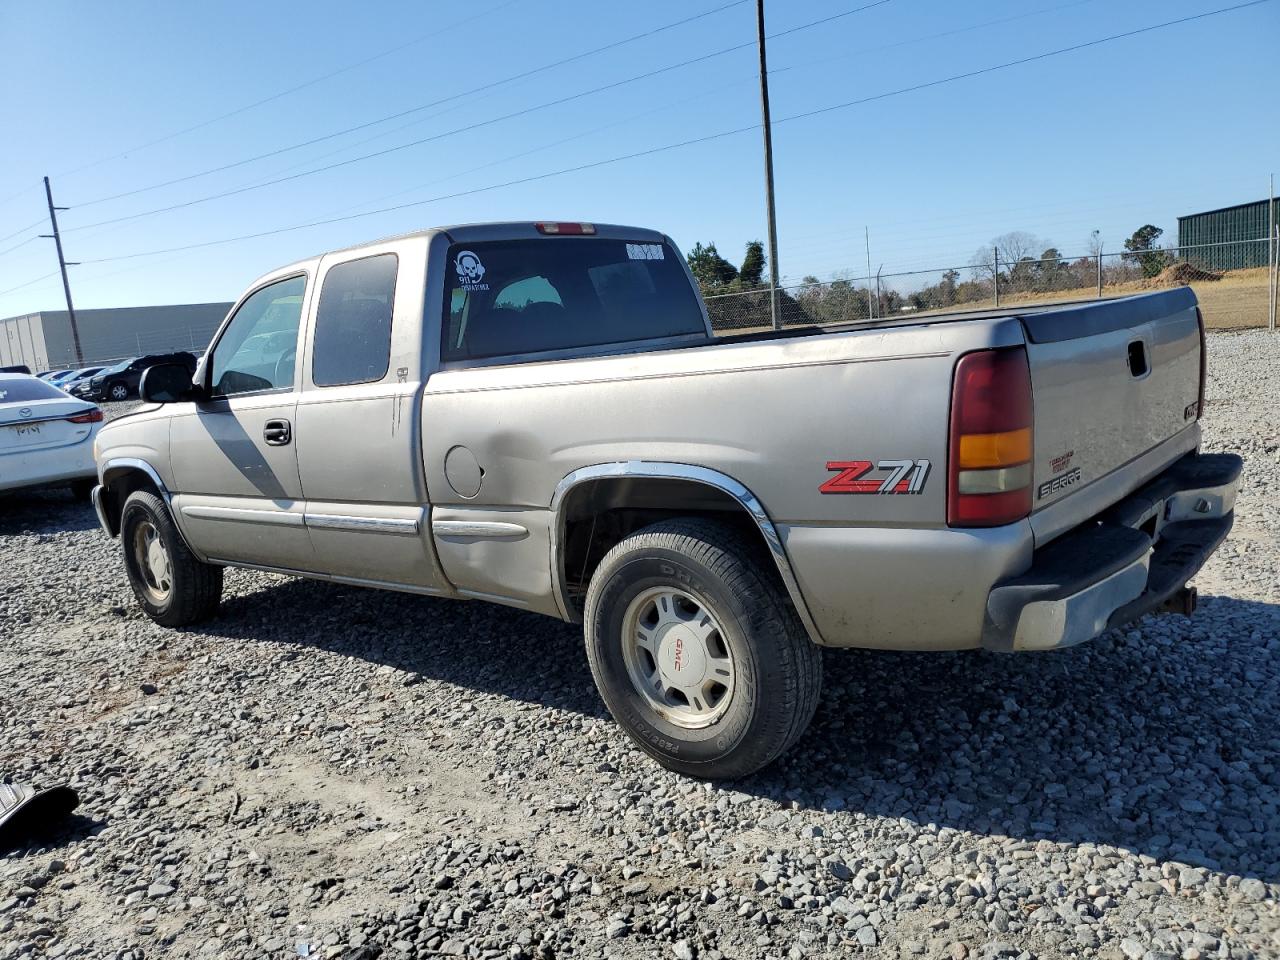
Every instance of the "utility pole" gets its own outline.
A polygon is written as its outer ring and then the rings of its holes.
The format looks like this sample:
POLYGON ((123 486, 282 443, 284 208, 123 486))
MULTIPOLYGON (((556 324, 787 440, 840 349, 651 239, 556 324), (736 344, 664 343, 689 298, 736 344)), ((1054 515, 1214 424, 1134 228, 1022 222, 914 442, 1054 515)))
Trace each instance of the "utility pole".
POLYGON ((864 226, 864 235, 866 254, 867 276, 866 284, 867 296, 868 319, 875 319, 875 311, 872 305, 871 278, 871 259, 869 243, 869 226, 864 226))
POLYGON ((1276 205, 1273 173, 1269 177, 1268 226, 1268 258, 1271 280, 1269 296, 1268 319, 1268 329, 1274 331, 1276 327, 1277 299, 1277 285, 1276 281, 1277 265, 1280 261, 1280 246, 1276 242, 1276 205))
POLYGON ((68 262, 65 260, 55 211, 69 209, 55 206, 53 202, 49 177, 44 176, 44 183, 51 225, 53 233, 42 237, 54 239, 60 268, 72 335, 75 358, 77 368, 83 367, 83 357, 77 322, 70 289, 67 270, 68 262))
POLYGON ((779 273, 774 194, 774 186, 770 112, 767 73, 764 0, 757 0, 757 17, 760 83, 765 170, 768 237, 769 243, 770 291, 772 326, 775 331, 781 329, 779 290, 779 273))
POLYGON ((1097 298, 1101 300, 1103 293, 1103 279, 1102 256, 1104 245, 1100 240, 1097 249, 1096 267, 1097 277, 1097 298))

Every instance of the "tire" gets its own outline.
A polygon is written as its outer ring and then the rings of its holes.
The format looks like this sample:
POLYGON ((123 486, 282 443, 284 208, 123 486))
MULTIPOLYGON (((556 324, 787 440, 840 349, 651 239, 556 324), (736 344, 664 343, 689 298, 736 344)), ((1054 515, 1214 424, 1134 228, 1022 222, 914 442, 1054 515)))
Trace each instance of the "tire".
POLYGON ((732 779, 749 775, 774 761, 804 733, 815 711, 821 690, 821 650, 810 640, 783 590, 769 556, 729 526, 697 518, 667 520, 642 529, 619 543, 604 557, 591 580, 586 600, 584 631, 588 659, 597 688, 614 718, 645 752, 674 772, 709 779, 732 779), (692 668, 694 688, 661 690, 678 676, 692 668), (648 646, 629 637, 649 637, 648 646), (665 629, 660 644, 651 639, 665 629))
POLYGON ((104 391, 108 399, 114 402, 123 402, 129 398, 130 392, 128 385, 122 382, 113 382, 106 387, 104 391))
POLYGON ((223 568, 199 561, 193 556, 183 541, 164 502, 153 493, 138 489, 127 498, 121 514, 120 537, 125 565, 131 587, 140 605, 150 618, 162 626, 177 627, 193 624, 210 618, 216 613, 220 602, 223 583, 223 568), (140 541, 156 543, 163 551, 164 566, 141 559, 140 541), (161 568, 168 574, 157 576, 156 570, 161 568))

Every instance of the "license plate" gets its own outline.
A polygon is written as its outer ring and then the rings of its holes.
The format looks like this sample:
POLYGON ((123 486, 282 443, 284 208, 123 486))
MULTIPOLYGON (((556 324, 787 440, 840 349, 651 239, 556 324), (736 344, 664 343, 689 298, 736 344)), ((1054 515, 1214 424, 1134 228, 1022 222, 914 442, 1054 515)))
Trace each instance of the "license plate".
POLYGON ((39 440, 42 434, 42 428, 40 424, 16 424, 7 426, 10 435, 16 438, 18 442, 33 442, 39 440))

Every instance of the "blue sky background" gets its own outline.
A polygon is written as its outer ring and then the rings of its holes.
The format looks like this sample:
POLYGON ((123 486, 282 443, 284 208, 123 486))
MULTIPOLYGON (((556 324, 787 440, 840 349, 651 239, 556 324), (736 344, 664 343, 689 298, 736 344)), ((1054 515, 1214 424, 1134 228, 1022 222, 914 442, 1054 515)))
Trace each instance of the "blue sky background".
MULTIPOLYGON (((765 237, 760 130, 579 172, 340 223, 180 253, 96 263, 91 261, 228 237, 501 183, 758 123, 754 2, 741 2, 693 22, 579 61, 332 140, 194 180, 105 202, 94 200, 239 160, 439 99, 723 5, 727 0, 652 0, 644 4, 573 0, 476 0, 468 4, 433 2, 186 3, 45 1, 0 4, 0 117, 7 147, 0 152, 0 234, 1 255, 0 291, 56 270, 51 240, 29 240, 45 207, 40 176, 51 174, 62 222, 78 307, 232 300, 256 274, 319 251, 435 224, 498 219, 574 219, 633 223, 665 229, 684 248, 711 240, 736 263, 747 240, 765 237), (94 224, 305 170, 495 117, 739 44, 743 49, 548 109, 284 184, 117 224, 94 224), (135 148, 371 57, 369 62, 189 133, 135 148)), ((1274 2, 966 80, 793 121, 782 118, 1231 4, 1229 0, 892 0, 869 10, 775 39, 769 46, 781 268, 786 278, 865 272, 864 225, 870 227, 873 267, 887 272, 968 263, 978 247, 1005 231, 1027 230, 1069 254, 1083 253, 1095 227, 1114 251, 1135 228, 1149 221, 1176 235, 1176 215, 1262 198, 1280 155, 1271 69, 1280 32, 1280 3, 1274 2)), ((852 9, 860 0, 769 1, 769 33, 852 9)), ((63 306, 59 279, 54 275, 0 296, 0 316, 63 306)))

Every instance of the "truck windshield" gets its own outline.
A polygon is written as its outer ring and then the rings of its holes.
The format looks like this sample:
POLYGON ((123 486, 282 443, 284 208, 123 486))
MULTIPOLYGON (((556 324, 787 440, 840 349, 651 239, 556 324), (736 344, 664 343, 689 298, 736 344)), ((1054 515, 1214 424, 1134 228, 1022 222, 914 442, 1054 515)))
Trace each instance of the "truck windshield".
POLYGON ((677 252, 665 243, 638 242, 588 237, 559 237, 546 239, 457 244, 449 248, 445 286, 443 353, 444 360, 474 359, 705 333, 700 305, 677 252))

